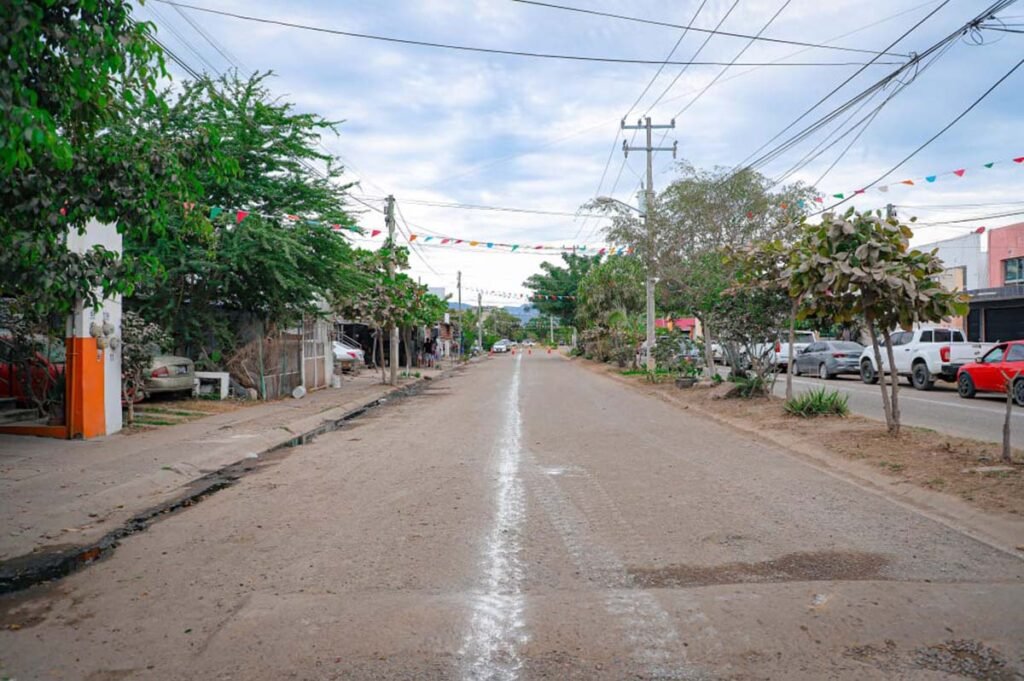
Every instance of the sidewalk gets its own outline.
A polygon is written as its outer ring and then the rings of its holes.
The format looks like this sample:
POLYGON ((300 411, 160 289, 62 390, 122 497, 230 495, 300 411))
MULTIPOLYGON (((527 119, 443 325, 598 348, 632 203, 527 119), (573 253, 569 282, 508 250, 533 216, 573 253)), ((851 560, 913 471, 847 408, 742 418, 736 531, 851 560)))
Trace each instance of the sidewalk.
MULTIPOLYGON (((141 512, 179 496, 183 488, 204 475, 248 458, 255 459, 264 453, 392 393, 396 389, 380 383, 380 373, 365 369, 358 377, 346 377, 340 389, 323 389, 298 400, 288 399, 252 406, 150 431, 117 434, 88 441, 72 441, 0 435, 0 562, 47 548, 91 543, 141 512)), ((442 375, 439 369, 419 369, 423 379, 402 379, 401 388, 442 375)))

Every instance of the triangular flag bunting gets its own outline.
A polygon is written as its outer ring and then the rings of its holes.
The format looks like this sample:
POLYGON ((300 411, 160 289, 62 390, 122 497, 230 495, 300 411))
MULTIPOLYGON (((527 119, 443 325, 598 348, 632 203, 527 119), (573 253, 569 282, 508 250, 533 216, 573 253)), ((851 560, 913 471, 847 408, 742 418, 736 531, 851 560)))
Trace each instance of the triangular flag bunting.
POLYGON ((446 238, 444 238, 443 240, 442 238, 441 244, 444 245, 448 243, 449 243, 450 239, 446 238))
POLYGON ((286 218, 292 221, 298 221, 300 220, 299 216, 295 215, 288 214, 287 216, 286 214, 286 218))
POLYGON ((854 191, 855 195, 858 194, 863 194, 865 193, 865 189, 859 189, 854 191))
POLYGON ((990 163, 983 164, 985 168, 990 169, 994 166, 994 162, 990 162, 990 163))
POLYGON ((240 210, 236 212, 236 223, 241 223, 249 214, 249 212, 240 210))
POLYGON ((469 245, 474 247, 480 244, 479 243, 478 241, 471 241, 470 240, 469 245))
POLYGON ((878 191, 883 192, 883 193, 888 192, 889 188, 888 185, 884 185, 877 187, 878 191))
POLYGON ((936 181, 937 177, 938 176, 932 175, 934 176, 926 176, 925 179, 927 182, 932 183, 936 181))
POLYGON ((425 238, 425 242, 427 242, 431 241, 434 237, 432 236, 428 236, 425 238))
POLYGON ((409 239, 410 242, 415 241, 417 237, 417 235, 415 234, 410 234, 409 239))
POLYGON ((513 252, 517 250, 519 247, 519 245, 518 244, 514 244, 511 249, 513 252))
POLYGON ((487 248, 493 248, 494 244, 492 242, 488 242, 486 245, 487 248))
POLYGON ((909 185, 913 186, 914 185, 914 181, 909 179, 907 180, 901 181, 901 184, 909 185))
POLYGON ((824 203, 824 198, 822 197, 816 197, 815 196, 814 201, 820 203, 824 203))
POLYGON ((785 210, 788 208, 788 204, 786 203, 781 203, 780 205, 781 209, 785 210))
POLYGON ((381 234, 381 230, 377 229, 375 229, 371 231, 371 238, 375 237, 381 234))
POLYGON ((831 195, 835 198, 839 199, 843 199, 845 194, 839 193, 831 195))
POLYGON ((749 211, 745 214, 748 219, 752 219, 754 216, 753 212, 749 211))
POLYGON ((965 173, 965 169, 960 169, 952 171, 959 177, 963 177, 965 173))
POLYGON ((1013 162, 1018 163, 1024 163, 1024 156, 1022 156, 1013 159, 1013 162))
POLYGON ((219 214, 223 212, 223 209, 219 207, 211 207, 210 212, 209 218, 212 219, 216 218, 219 214))

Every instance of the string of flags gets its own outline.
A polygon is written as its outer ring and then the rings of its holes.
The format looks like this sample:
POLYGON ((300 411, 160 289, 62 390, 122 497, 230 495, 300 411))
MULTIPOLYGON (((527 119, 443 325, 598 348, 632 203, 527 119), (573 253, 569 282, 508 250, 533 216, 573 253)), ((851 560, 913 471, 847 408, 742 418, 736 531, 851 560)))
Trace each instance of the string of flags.
POLYGON ((516 300, 534 300, 538 301, 545 300, 576 300, 576 296, 562 295, 557 295, 542 293, 534 293, 530 294, 504 291, 500 291, 468 287, 464 290, 480 293, 492 297, 502 298, 516 300))
MULTIPOLYGON (((925 186, 936 183, 941 178, 952 176, 958 178, 964 178, 970 170, 992 169, 996 165, 1011 163, 1024 165, 1024 156, 1019 156, 1008 160, 987 162, 975 168, 960 168, 921 177, 917 177, 877 186, 830 194, 824 194, 812 197, 809 202, 822 205, 833 200, 843 200, 872 191, 877 191, 884 194, 895 188, 902 186, 925 186)), ((801 199, 795 202, 796 207, 803 208, 807 205, 807 200, 801 199)), ((789 209, 790 204, 783 202, 777 206, 783 210, 789 209)), ((747 212, 746 216, 749 220, 754 218, 754 212, 747 212)))
MULTIPOLYGON (((411 233, 407 236, 409 243, 417 242, 420 246, 479 248, 483 250, 495 250, 514 253, 574 253, 584 255, 631 255, 634 250, 630 247, 623 247, 592 245, 564 245, 556 246, 541 244, 521 244, 497 242, 485 240, 459 238, 440 235, 411 233)), ((369 238, 376 238, 382 235, 383 231, 379 229, 374 229, 369 232, 369 238)))
MULTIPOLYGON (((225 213, 234 213, 235 224, 240 224, 251 215, 278 219, 282 217, 290 222, 300 222, 313 225, 324 225, 337 232, 344 231, 349 231, 358 233, 362 231, 358 226, 334 223, 313 219, 303 218, 295 214, 273 215, 235 209, 226 209, 222 207, 214 206, 209 209, 208 218, 212 220, 225 213)), ((183 207, 187 213, 196 208, 196 202, 184 202, 183 207)))

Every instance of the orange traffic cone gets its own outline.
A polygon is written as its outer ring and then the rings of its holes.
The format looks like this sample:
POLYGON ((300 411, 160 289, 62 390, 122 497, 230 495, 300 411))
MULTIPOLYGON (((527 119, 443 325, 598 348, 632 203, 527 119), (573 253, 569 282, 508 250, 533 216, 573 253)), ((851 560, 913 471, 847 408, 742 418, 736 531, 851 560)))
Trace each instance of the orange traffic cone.
POLYGON ((551 352, 552 352, 550 348, 548 348, 547 353, 547 354, 551 354, 551 352))
POLYGON ((528 354, 531 355, 532 355, 532 348, 528 349, 528 354))

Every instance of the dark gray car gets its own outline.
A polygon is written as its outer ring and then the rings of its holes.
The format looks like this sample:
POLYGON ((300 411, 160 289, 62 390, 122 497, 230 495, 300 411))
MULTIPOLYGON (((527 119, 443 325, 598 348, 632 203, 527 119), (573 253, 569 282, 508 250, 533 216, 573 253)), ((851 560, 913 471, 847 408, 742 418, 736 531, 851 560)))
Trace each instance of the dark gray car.
POLYGON ((827 340, 812 343, 796 356, 793 371, 794 375, 804 374, 815 375, 823 379, 828 379, 840 374, 859 374, 859 358, 864 347, 857 342, 827 340))

